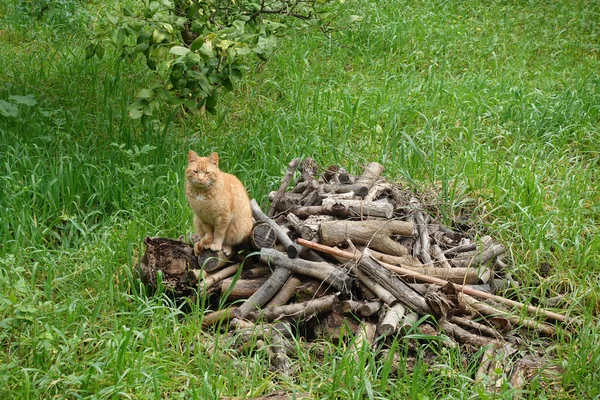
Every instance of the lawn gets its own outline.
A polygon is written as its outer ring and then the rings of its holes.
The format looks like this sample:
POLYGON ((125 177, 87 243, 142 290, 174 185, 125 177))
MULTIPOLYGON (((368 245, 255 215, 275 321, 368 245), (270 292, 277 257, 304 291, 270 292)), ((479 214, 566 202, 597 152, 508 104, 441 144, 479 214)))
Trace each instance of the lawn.
MULTIPOLYGON (((84 59, 91 32, 105 19, 106 12, 125 1, 37 0, 4 0, 0 6, 0 398, 179 398, 218 399, 222 396, 257 397, 277 390, 309 394, 315 398, 389 399, 468 398, 513 398, 515 391, 504 385, 497 395, 472 381, 479 361, 424 340, 423 350, 437 352, 436 366, 417 356, 414 368, 394 371, 371 350, 364 350, 358 363, 343 345, 327 345, 323 358, 299 349, 297 377, 286 379, 268 372, 268 357, 261 352, 239 356, 218 331, 201 329, 202 303, 185 312, 167 301, 163 294, 147 295, 133 275, 146 236, 177 237, 192 230, 191 213, 185 199, 183 174, 189 148, 201 154, 219 151, 221 168, 238 176, 261 205, 268 207, 267 193, 276 189, 290 159, 311 156, 323 167, 337 162, 356 174, 371 160, 385 165, 385 177, 418 191, 436 190, 441 217, 449 223, 470 212, 473 224, 502 241, 508 248, 509 268, 520 283, 519 299, 543 305, 548 298, 563 295, 562 310, 582 323, 570 329, 559 324, 556 340, 546 349, 549 366, 562 368, 561 376, 533 375, 521 398, 598 398, 600 394, 600 150, 600 3, 593 1, 348 1, 335 5, 340 19, 358 15, 361 21, 328 36, 297 21, 289 21, 275 54, 266 62, 257 64, 234 90, 222 96, 216 115, 182 114, 165 107, 144 123, 129 118, 127 109, 137 91, 154 78, 141 61, 123 63, 109 46, 103 59, 84 59)), ((409 355, 402 337, 397 338, 397 353, 403 360, 409 355)))

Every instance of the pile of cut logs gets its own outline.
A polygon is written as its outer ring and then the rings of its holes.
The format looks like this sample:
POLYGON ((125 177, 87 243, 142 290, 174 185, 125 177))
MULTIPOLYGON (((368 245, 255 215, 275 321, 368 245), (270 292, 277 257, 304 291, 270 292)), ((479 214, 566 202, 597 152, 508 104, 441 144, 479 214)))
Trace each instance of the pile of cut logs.
MULTIPOLYGON (((140 265, 140 278, 150 287, 166 286, 177 298, 201 296, 206 307, 214 310, 204 316, 203 326, 217 325, 229 331, 233 342, 246 352, 249 342, 269 352, 272 367, 284 374, 294 374, 289 357, 294 348, 289 341, 302 336, 315 345, 321 338, 332 341, 351 340, 357 352, 366 345, 385 355, 387 346, 392 340, 413 332, 439 336, 444 346, 461 346, 474 350, 488 346, 475 380, 489 379, 499 367, 492 359, 509 360, 499 354, 514 354, 530 331, 549 338, 555 334, 555 327, 542 320, 567 321, 564 315, 497 295, 498 291, 517 284, 509 279, 503 259, 505 247, 488 236, 475 237, 442 224, 414 193, 381 178, 383 167, 377 163, 368 164, 359 177, 352 176, 343 168, 332 166, 321 172, 313 159, 291 161, 278 191, 270 194, 271 206, 266 215, 255 201, 251 201, 255 224, 248 248, 229 259, 208 250, 195 257, 189 241, 158 238, 146 238, 146 251, 140 265)), ((525 372, 514 362, 502 375, 514 385, 523 385, 525 372)))

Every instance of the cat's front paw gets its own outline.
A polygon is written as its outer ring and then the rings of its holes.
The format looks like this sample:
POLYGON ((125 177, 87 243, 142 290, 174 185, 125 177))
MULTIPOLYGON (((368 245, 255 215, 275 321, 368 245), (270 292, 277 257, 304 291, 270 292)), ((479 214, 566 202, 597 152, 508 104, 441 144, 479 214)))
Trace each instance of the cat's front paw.
POLYGON ((222 244, 214 242, 212 243, 209 245, 210 250, 217 252, 222 250, 222 244))

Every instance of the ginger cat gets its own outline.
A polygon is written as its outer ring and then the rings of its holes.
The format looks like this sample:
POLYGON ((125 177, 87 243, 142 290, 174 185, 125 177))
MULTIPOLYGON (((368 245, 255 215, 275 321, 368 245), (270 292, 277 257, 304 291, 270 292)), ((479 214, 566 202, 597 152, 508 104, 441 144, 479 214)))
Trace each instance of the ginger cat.
POLYGON ((249 198, 243 185, 238 178, 233 175, 221 171, 218 167, 218 156, 216 152, 207 157, 199 157, 195 152, 190 150, 188 156, 188 165, 186 169, 186 196, 189 204, 194 214, 194 227, 196 232, 201 238, 194 246, 194 253, 199 254, 203 249, 220 250, 227 256, 231 255, 232 247, 245 241, 248 237, 253 225, 249 198))

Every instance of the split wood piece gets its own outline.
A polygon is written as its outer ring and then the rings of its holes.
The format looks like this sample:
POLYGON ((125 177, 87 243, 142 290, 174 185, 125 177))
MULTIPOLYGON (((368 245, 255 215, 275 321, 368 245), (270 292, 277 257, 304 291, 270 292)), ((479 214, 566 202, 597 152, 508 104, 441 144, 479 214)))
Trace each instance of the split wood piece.
POLYGON ((255 199, 252 199, 250 203, 253 215, 256 220, 262 221, 270 226, 275 232, 279 242, 285 246, 287 253, 290 258, 295 258, 298 254, 300 249, 295 245, 281 226, 280 226, 273 220, 263 213, 255 199))
POLYGON ((352 283, 352 278, 341 269, 325 262, 314 262, 301 259, 302 258, 291 259, 287 257, 282 253, 273 249, 262 249, 260 255, 261 262, 266 265, 272 265, 285 268, 295 273, 314 278, 322 282, 325 282, 343 293, 349 293, 352 283))
POLYGON ((283 305, 287 303, 296 292, 301 283, 300 279, 292 275, 286 282, 278 293, 267 303, 266 307, 274 307, 283 305))
POLYGON ((348 200, 329 198, 324 198, 321 204, 325 207, 333 207, 337 205, 346 208, 351 211, 352 215, 364 217, 380 217, 390 219, 393 217, 394 212, 394 208, 391 203, 377 202, 366 202, 362 200, 348 200))
POLYGON ((406 312, 406 308, 402 304, 398 303, 398 304, 388 308, 377 329, 379 334, 383 336, 387 336, 394 335, 398 330, 400 322, 404 316, 406 312))
POLYGON ((407 255, 406 248, 394 240, 390 237, 395 235, 404 236, 412 236, 414 223, 394 220, 366 220, 364 221, 335 221, 322 223, 320 227, 320 236, 322 244, 329 246, 335 246, 344 243, 349 239, 354 243, 368 246, 384 253, 398 256, 407 255))
POLYGON ((424 264, 429 265, 434 265, 430 255, 430 245, 429 234, 428 230, 423 213, 421 210, 421 203, 414 197, 410 199, 409 204, 412 209, 412 218, 414 222, 417 229, 420 245, 420 252, 419 254, 424 264))
POLYGON ((230 308, 224 309, 206 314, 202 320, 202 327, 206 327, 211 326, 217 324, 221 322, 226 322, 235 318, 242 318, 238 308, 232 307, 230 308))
POLYGON ((263 306, 280 291, 282 287, 292 274, 292 272, 288 269, 279 267, 274 270, 272 274, 259 290, 255 292, 252 296, 239 306, 240 318, 246 318, 250 313, 263 306))
POLYGON ((263 309, 252 312, 247 315, 248 319, 254 320, 263 319, 267 321, 273 321, 277 319, 288 318, 303 320, 313 315, 331 311, 331 307, 336 300, 338 295, 336 294, 330 295, 304 302, 263 309))
POLYGON ((230 278, 221 281, 220 289, 221 295, 225 297, 229 300, 247 299, 258 290, 265 283, 268 278, 266 276, 253 279, 243 279, 235 280, 230 278))
POLYGON ((224 268, 209 275, 204 279, 198 282, 198 287, 200 294, 206 293, 209 288, 218 282, 231 276, 236 274, 239 270, 241 264, 236 264, 224 268))
POLYGON ((383 305, 383 302, 378 300, 374 301, 362 302, 360 306, 358 307, 357 312, 360 316, 367 317, 369 317, 378 313, 381 309, 383 305))
POLYGON ((501 344, 497 339, 476 335, 445 319, 438 320, 438 322, 445 332, 459 342, 464 344, 468 344, 477 347, 483 347, 491 344, 496 346, 500 346, 501 344))
POLYGON ((270 225, 261 222, 255 225, 250 235, 250 240, 251 244, 255 249, 268 248, 274 248, 277 240, 277 236, 274 229, 270 225))
POLYGON ((376 260, 371 256, 368 248, 363 254, 359 261, 359 266, 361 270, 391 293, 398 300, 413 311, 415 311, 423 315, 432 314, 432 310, 425 301, 424 297, 398 278, 392 272, 385 268, 376 260))
POLYGON ((467 252, 473 251, 477 249, 477 245, 470 243, 469 244, 465 244, 456 246, 451 248, 444 251, 444 255, 449 255, 467 252))
MULTIPOLYGON (((459 293, 459 299, 461 301, 479 314, 494 317, 502 317, 514 325, 519 325, 531 330, 535 330, 542 335, 551 337, 555 335, 556 331, 554 327, 537 321, 517 316, 509 315, 508 312, 481 302, 468 295, 466 291, 463 293, 459 293)), ((546 310, 540 309, 540 314, 546 310)), ((494 301, 499 296, 494 296, 494 301)))
POLYGON ((305 219, 312 215, 329 215, 344 218, 350 217, 352 215, 352 211, 346 206, 336 202, 336 203, 327 206, 323 205, 317 206, 304 206, 291 209, 290 212, 299 217, 300 218, 305 219))
POLYGON ((477 332, 481 335, 483 335, 498 339, 500 341, 504 341, 516 344, 520 341, 516 337, 503 335, 495 329, 488 326, 464 317, 453 316, 448 320, 453 323, 463 327, 468 328, 477 332))
POLYGON ((337 180, 337 176, 339 172, 339 166, 337 165, 331 165, 324 171, 320 179, 321 181, 325 183, 329 183, 339 181, 337 180))
POLYGON ((451 268, 451 265, 450 265, 441 248, 438 244, 435 244, 431 246, 431 251, 433 256, 442 268, 451 268))
POLYGON ((367 202, 376 201, 377 199, 382 193, 387 192, 392 192, 394 189, 392 184, 384 181, 378 181, 369 191, 368 195, 363 200, 367 202))
POLYGON ((272 201, 271 206, 267 214, 269 217, 273 217, 278 204, 281 199, 286 191, 293 176, 300 162, 300 158, 295 158, 288 164, 288 168, 279 188, 276 193, 272 201))
MULTIPOLYGON (((544 309, 525 304, 499 296, 470 288, 467 286, 457 284, 453 284, 457 291, 481 298, 493 300, 500 303, 521 309, 525 309, 535 315, 542 316, 555 320, 571 323, 576 323, 574 319, 568 318, 564 315, 544 309)), ((360 258, 352 254, 339 249, 299 239, 298 243, 303 246, 309 247, 315 250, 340 257, 356 260, 360 258)), ((395 266, 387 264, 381 264, 391 271, 410 276, 415 278, 422 282, 432 283, 441 285, 445 285, 449 282, 441 279, 416 273, 405 268, 395 266)))

